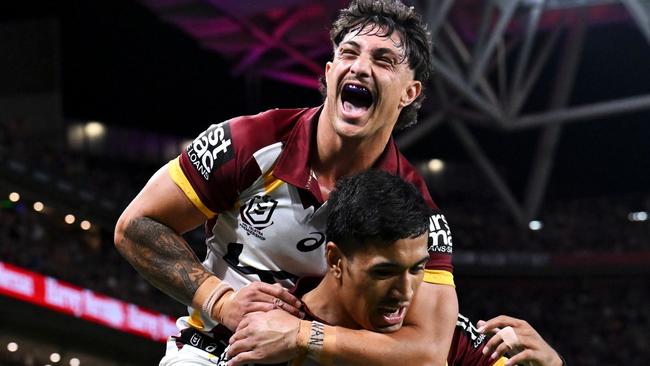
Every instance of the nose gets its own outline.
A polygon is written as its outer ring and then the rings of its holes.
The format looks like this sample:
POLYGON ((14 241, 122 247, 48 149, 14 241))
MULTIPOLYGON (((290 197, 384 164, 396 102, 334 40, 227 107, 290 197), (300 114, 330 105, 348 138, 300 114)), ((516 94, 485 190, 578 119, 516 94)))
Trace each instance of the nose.
POLYGON ((365 78, 369 76, 371 71, 371 63, 368 57, 364 55, 359 55, 352 64, 350 68, 351 73, 358 78, 365 78))
POLYGON ((416 282, 417 278, 409 273, 405 273, 407 274, 403 274, 396 279, 394 286, 394 293, 397 298, 401 301, 410 301, 414 295, 414 286, 416 282))

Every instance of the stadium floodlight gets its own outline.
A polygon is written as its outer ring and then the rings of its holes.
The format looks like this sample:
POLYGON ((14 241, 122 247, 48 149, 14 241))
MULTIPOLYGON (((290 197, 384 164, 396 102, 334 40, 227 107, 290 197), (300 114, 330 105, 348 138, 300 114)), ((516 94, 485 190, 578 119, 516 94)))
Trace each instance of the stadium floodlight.
POLYGON ((16 192, 11 192, 9 195, 9 200, 14 203, 19 201, 20 199, 20 194, 16 192))
POLYGON ((106 128, 104 124, 100 122, 96 121, 90 121, 84 126, 84 131, 86 135, 90 140, 103 138, 106 132, 106 128))
POLYGON ((632 212, 628 214, 628 220, 634 222, 640 222, 647 221, 648 219, 648 213, 644 211, 641 211, 637 212, 632 212))
POLYGON ((541 229, 543 226, 542 222, 538 220, 534 220, 529 222, 529 228, 534 231, 536 231, 541 230, 541 229))
POLYGON ((72 366, 80 366, 80 360, 77 358, 74 357, 69 360, 69 365, 72 366))
POLYGON ((59 353, 58 353, 55 352, 51 354, 49 358, 51 362, 56 363, 60 361, 61 359, 61 357, 59 353))
POLYGON ((64 219, 67 224, 72 224, 74 223, 76 219, 74 215, 72 214, 67 214, 64 219))
POLYGON ((17 351, 18 349, 18 344, 15 342, 9 342, 7 345, 7 350, 12 353, 17 351))
POLYGON ((428 169, 431 173, 438 173, 442 171, 444 169, 445 165, 443 161, 439 159, 431 159, 428 163, 427 165, 428 169))
POLYGON ((33 204, 33 208, 36 212, 40 212, 43 211, 44 207, 44 204, 42 202, 38 201, 33 204))
POLYGON ((89 230, 91 227, 91 223, 87 220, 83 220, 80 224, 81 229, 85 230, 89 230))

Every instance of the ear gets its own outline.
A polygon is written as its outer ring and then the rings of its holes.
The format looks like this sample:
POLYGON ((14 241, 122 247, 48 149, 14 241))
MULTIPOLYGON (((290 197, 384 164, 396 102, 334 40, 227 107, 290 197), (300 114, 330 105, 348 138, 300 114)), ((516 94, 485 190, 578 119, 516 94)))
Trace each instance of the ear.
POLYGON ((331 61, 328 61, 325 66, 325 74, 326 74, 331 70, 332 66, 333 65, 331 61))
POLYGON ((328 271, 336 278, 340 278, 341 274, 341 263, 343 256, 340 250, 335 243, 330 241, 326 246, 326 259, 328 267, 328 271))
POLYGON ((409 84, 405 89, 400 100, 400 107, 403 108, 411 104, 420 94, 422 90, 422 83, 417 80, 412 80, 409 84))

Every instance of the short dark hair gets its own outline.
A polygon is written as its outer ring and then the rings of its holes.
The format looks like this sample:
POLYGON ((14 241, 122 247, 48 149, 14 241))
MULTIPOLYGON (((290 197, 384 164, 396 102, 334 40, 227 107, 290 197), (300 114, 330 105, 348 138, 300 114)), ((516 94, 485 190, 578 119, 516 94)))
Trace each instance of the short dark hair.
POLYGON ((327 240, 335 243, 345 256, 349 256, 368 245, 389 245, 400 239, 413 238, 429 231, 429 216, 433 213, 431 208, 427 205, 418 189, 401 178, 379 170, 371 170, 366 172, 339 180, 329 197, 328 203, 330 211, 327 222, 326 234, 327 240))
MULTIPOLYGON (((420 16, 412 7, 408 7, 398 0, 353 0, 346 9, 342 9, 338 17, 334 22, 330 31, 330 38, 335 49, 348 33, 360 30, 367 26, 371 26, 370 31, 379 36, 390 37, 395 31, 399 34, 409 66, 414 72, 414 79, 420 81, 424 84, 432 74, 432 47, 431 36, 420 16)), ((402 109, 395 128, 400 130, 417 123, 417 112, 421 106, 424 98, 423 92, 411 104, 402 109)), ((321 77, 321 93, 325 92, 325 79, 321 77)))

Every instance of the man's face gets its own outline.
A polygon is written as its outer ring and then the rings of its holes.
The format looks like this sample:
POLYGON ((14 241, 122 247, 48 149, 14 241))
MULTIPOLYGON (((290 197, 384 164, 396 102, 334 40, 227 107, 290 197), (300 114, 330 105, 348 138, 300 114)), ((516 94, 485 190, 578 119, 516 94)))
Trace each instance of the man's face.
POLYGON ((368 26, 360 31, 354 30, 346 35, 335 50, 334 59, 327 63, 325 75, 327 84, 326 112, 337 134, 343 137, 362 138, 373 135, 379 131, 391 132, 402 108, 410 104, 421 92, 421 82, 413 80, 413 72, 409 66, 399 34, 395 32, 389 37, 382 36, 383 30, 368 26))
POLYGON ((390 245, 378 246, 370 246, 348 257, 343 256, 340 263, 341 271, 341 286, 339 294, 349 321, 369 330, 380 332, 392 332, 401 328, 405 316, 414 296, 422 281, 424 273, 424 267, 429 258, 427 250, 427 237, 426 233, 415 238, 401 239, 390 245))

